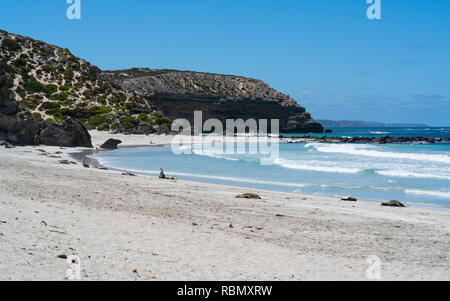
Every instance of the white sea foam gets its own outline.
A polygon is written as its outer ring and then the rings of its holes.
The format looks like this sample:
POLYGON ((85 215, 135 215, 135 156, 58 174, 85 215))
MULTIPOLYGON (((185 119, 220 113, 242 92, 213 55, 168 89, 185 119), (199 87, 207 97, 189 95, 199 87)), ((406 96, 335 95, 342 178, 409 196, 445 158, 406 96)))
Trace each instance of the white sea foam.
POLYGON ((425 173, 419 173, 406 171, 398 170, 385 170, 383 171, 376 171, 376 173, 382 175, 391 177, 410 178, 422 178, 427 179, 425 178, 433 179, 450 180, 450 175, 444 175, 425 173))
POLYGON ((375 131, 371 131, 368 133, 373 134, 390 134, 390 132, 375 131))
POLYGON ((307 147, 314 147, 317 151, 327 153, 337 153, 370 157, 383 158, 403 159, 419 161, 427 161, 445 163, 450 164, 450 156, 443 154, 434 154, 412 153, 391 152, 387 151, 380 151, 370 147, 366 145, 344 144, 324 144, 311 143, 304 146, 307 147))
POLYGON ((281 159, 277 159, 273 160, 274 164, 279 165, 286 168, 293 169, 312 171, 326 172, 335 173, 342 173, 355 174, 360 172, 360 169, 353 168, 339 167, 336 166, 312 165, 309 161, 308 164, 300 163, 297 161, 293 161, 285 159, 281 159))
POLYGON ((437 197, 450 199, 450 192, 433 191, 417 190, 405 190, 406 195, 407 194, 418 195, 423 195, 437 197))

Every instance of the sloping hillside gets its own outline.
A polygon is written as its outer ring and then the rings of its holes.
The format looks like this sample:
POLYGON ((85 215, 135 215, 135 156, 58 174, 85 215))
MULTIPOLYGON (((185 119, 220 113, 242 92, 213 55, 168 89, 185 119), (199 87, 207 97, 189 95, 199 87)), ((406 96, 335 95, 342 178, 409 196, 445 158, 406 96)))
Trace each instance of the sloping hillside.
POLYGON ((262 81, 238 76, 163 69, 155 70, 140 68, 117 71, 102 71, 86 61, 71 54, 69 50, 0 30, 0 75, 6 79, 10 93, 22 108, 30 111, 37 119, 60 122, 70 117, 83 123, 90 129, 108 130, 133 133, 155 133, 169 132, 171 120, 181 118, 193 121, 194 111, 202 110, 205 119, 216 118, 224 122, 228 119, 280 119, 281 132, 295 133, 323 132, 322 126, 311 118, 310 114, 292 98, 275 90, 262 81))
POLYGON ((122 129, 134 132, 152 132, 159 130, 159 125, 168 130, 170 120, 164 119, 156 115, 154 106, 147 100, 132 92, 125 91, 119 86, 103 78, 101 70, 82 59, 78 58, 71 54, 69 50, 17 35, 0 30, 0 73, 7 79, 13 98, 18 101, 21 106, 29 110, 36 118, 53 121, 62 121, 68 116, 81 121, 89 128, 96 128, 104 130, 122 129))

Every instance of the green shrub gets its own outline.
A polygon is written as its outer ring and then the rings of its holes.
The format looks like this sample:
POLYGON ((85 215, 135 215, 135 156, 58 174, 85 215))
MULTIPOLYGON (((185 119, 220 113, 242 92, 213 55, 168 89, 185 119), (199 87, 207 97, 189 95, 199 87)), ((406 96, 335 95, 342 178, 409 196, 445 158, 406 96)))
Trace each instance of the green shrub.
POLYGON ((70 85, 63 85, 59 87, 59 90, 62 92, 66 92, 70 90, 72 86, 70 85))
POLYGON ((42 68, 42 70, 47 72, 48 73, 55 73, 56 71, 56 69, 49 65, 44 65, 42 68))
POLYGON ((55 118, 55 121, 62 121, 66 118, 62 115, 62 113, 57 111, 57 113, 56 111, 53 115, 54 120, 55 118))
POLYGON ((93 129, 98 127, 108 122, 106 116, 102 115, 97 115, 92 117, 87 121, 87 124, 88 128, 93 129))
POLYGON ((140 114, 139 114, 138 118, 139 120, 147 123, 151 123, 151 119, 150 118, 147 114, 142 113, 140 114))
POLYGON ((24 85, 25 90, 32 93, 37 93, 42 91, 43 87, 43 85, 39 82, 35 80, 33 80, 26 82, 24 85))
POLYGON ((49 84, 45 86, 44 85, 43 90, 45 93, 50 95, 57 92, 58 91, 58 87, 57 86, 52 84, 49 84))
POLYGON ((102 103, 100 104, 106 105, 107 103, 106 98, 105 96, 101 96, 97 98, 97 102, 102 103))
POLYGON ((60 111, 63 116, 68 116, 72 118, 74 118, 76 115, 77 111, 75 110, 74 110, 67 108, 62 108, 60 111))
POLYGON ((106 114, 112 111, 111 110, 111 109, 107 107, 103 106, 94 106, 89 110, 90 112, 90 114, 95 115, 106 114))
POLYGON ((60 104, 53 102, 46 102, 42 103, 41 107, 46 110, 57 109, 55 108, 60 109, 60 104))
POLYGON ((27 76, 30 70, 25 66, 21 66, 18 68, 20 68, 22 76, 25 77, 27 76))
POLYGON ((12 51, 15 51, 21 48, 20 44, 18 43, 14 40, 9 38, 5 38, 2 43, 2 47, 6 47, 8 49, 12 51))
POLYGON ((47 96, 52 100, 63 102, 67 101, 68 98, 70 94, 67 92, 63 92, 59 93, 55 93, 50 96, 47 96))
POLYGON ((133 109, 135 106, 135 104, 130 102, 126 102, 124 105, 124 108, 128 110, 133 109))
POLYGON ((170 124, 171 122, 171 120, 167 117, 162 117, 154 112, 152 114, 153 121, 154 119, 155 121, 158 125, 161 125, 165 123, 170 124))
POLYGON ((138 121, 132 117, 130 116, 124 116, 119 119, 121 123, 123 128, 126 129, 135 129, 138 123, 138 121))
POLYGON ((171 124, 165 123, 160 125, 161 130, 165 133, 169 133, 171 132, 170 125, 171 124))
POLYGON ((28 61, 24 58, 20 57, 15 60, 14 61, 14 65, 18 66, 18 67, 22 66, 26 66, 27 62, 28 61))

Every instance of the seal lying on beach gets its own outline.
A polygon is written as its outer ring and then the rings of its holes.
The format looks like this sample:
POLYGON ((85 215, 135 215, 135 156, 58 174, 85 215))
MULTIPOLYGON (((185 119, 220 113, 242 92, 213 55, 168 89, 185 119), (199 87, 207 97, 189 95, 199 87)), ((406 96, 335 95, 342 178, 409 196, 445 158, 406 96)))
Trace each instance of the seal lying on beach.
POLYGON ((382 206, 399 207, 407 207, 402 203, 401 202, 394 200, 390 200, 392 201, 389 201, 382 203, 382 206))
POLYGON ((253 199, 262 199, 259 195, 251 193, 247 193, 239 195, 238 195, 234 198, 238 198, 253 199))

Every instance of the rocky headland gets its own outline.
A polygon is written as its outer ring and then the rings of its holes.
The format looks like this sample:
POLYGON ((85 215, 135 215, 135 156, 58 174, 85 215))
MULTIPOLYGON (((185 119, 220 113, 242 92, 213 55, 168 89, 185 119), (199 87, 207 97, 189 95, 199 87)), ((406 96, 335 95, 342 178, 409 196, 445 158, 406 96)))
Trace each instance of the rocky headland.
POLYGON ((46 129, 44 133, 70 131, 70 128, 83 126, 90 130, 94 129, 116 133, 143 134, 153 134, 170 133, 172 120, 180 118, 193 120, 194 111, 202 110, 204 119, 215 118, 225 122, 226 119, 280 119, 281 132, 298 133, 323 133, 323 127, 311 118, 310 114, 293 99, 271 88, 262 81, 238 76, 171 70, 132 69, 119 71, 103 71, 86 61, 75 56, 67 49, 52 45, 26 37, 0 30, 0 75, 4 80, 3 88, 8 95, 2 110, 3 131, 10 141, 21 143, 54 143, 47 134, 35 140, 38 126, 46 129), (11 126, 11 116, 19 112, 26 118, 11 126), (14 102, 17 109, 6 108, 6 101, 14 102), (20 133, 24 123, 34 129, 20 133), (49 130, 49 124, 56 125, 49 130))
POLYGON ((280 119, 280 132, 291 133, 323 133, 323 128, 321 124, 312 119, 311 115, 291 97, 277 91, 262 81, 239 76, 204 73, 189 71, 165 70, 154 70, 141 68, 118 71, 108 71, 104 72, 105 77, 110 79, 127 91, 132 91, 143 97, 153 104, 172 120, 181 118, 189 120, 192 124, 194 117, 194 111, 202 111, 204 120, 214 118, 220 120, 224 125, 227 119, 280 119))

